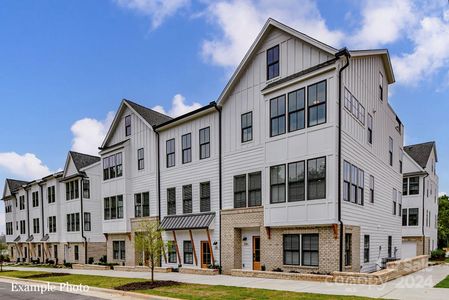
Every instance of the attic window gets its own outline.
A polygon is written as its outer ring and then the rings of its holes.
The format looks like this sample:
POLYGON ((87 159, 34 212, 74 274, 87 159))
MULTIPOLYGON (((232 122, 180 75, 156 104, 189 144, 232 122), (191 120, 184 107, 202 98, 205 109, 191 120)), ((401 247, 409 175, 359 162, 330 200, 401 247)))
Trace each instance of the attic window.
POLYGON ((125 136, 130 136, 131 134, 131 116, 129 115, 125 117, 125 136))
POLYGON ((279 45, 277 45, 267 50, 267 80, 274 78, 279 76, 279 45))

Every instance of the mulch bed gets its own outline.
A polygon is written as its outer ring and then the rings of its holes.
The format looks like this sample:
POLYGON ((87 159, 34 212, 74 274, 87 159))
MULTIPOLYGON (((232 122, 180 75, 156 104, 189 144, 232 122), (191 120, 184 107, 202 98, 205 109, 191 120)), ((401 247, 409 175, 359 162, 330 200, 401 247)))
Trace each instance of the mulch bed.
POLYGON ((66 276, 71 274, 65 273, 46 273, 44 274, 36 274, 27 276, 22 278, 28 279, 41 278, 49 277, 53 277, 66 276))
POLYGON ((154 289, 154 288, 170 286, 178 285, 181 283, 174 281, 156 281, 152 282, 150 281, 147 281, 143 282, 134 282, 117 287, 115 287, 116 290, 129 291, 139 290, 154 289))

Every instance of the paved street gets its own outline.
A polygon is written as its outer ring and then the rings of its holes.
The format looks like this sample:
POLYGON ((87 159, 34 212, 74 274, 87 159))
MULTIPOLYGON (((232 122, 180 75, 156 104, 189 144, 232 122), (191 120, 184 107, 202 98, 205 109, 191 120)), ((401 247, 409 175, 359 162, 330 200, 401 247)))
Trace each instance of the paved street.
MULTIPOLYGON (((325 294, 366 296, 369 297, 395 299, 421 299, 432 300, 449 299, 449 289, 445 289, 433 288, 434 285, 449 275, 449 265, 441 265, 428 268, 401 278, 394 280, 382 285, 373 286, 367 285, 358 285, 302 281, 256 278, 238 277, 223 275, 210 276, 174 273, 156 273, 154 277, 158 280, 173 280, 181 282, 215 285, 233 286, 302 292, 325 294)), ((75 274, 83 274, 107 276, 135 278, 150 278, 150 273, 142 272, 130 272, 107 270, 78 270, 68 269, 30 268, 15 267, 7 269, 40 271, 53 272, 61 272, 75 274)))

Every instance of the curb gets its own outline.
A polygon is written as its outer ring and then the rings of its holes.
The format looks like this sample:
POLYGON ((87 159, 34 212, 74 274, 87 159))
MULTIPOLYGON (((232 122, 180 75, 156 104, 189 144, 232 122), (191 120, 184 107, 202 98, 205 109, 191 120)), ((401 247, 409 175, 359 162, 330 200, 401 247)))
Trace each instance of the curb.
MULTIPOLYGON (((103 288, 89 286, 89 291, 87 294, 92 291, 93 292, 97 292, 121 296, 127 296, 133 299, 146 299, 169 300, 178 300, 178 298, 165 297, 161 296, 153 295, 149 295, 141 293, 134 292, 130 292, 118 290, 103 288)), ((47 283, 51 286, 58 287, 60 283, 51 282, 49 281, 37 280, 18 278, 4 276, 0 276, 0 282, 6 282, 1 279, 6 279, 8 283, 16 282, 21 283, 34 283, 34 284, 38 283, 43 284, 41 283, 47 284, 47 283)), ((72 291, 64 291, 62 292, 80 295, 83 295, 72 291)))

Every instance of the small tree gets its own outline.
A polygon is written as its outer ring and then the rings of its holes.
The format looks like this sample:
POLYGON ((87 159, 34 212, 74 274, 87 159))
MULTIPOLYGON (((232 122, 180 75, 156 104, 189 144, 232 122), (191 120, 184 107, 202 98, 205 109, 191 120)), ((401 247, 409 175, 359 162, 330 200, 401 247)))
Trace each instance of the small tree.
POLYGON ((5 259, 8 256, 5 253, 7 249, 7 247, 6 243, 2 242, 0 242, 0 272, 3 272, 3 263, 5 259))
MULTIPOLYGON (((155 265, 159 262, 160 258, 163 253, 164 245, 162 238, 162 231, 159 227, 159 225, 157 222, 149 220, 144 220, 139 224, 138 228, 138 232, 136 232, 135 241, 136 248, 144 252, 148 257, 149 262, 149 266, 151 269, 151 281, 154 282, 154 271, 155 265)), ((145 265, 145 262, 142 263, 145 265)))

